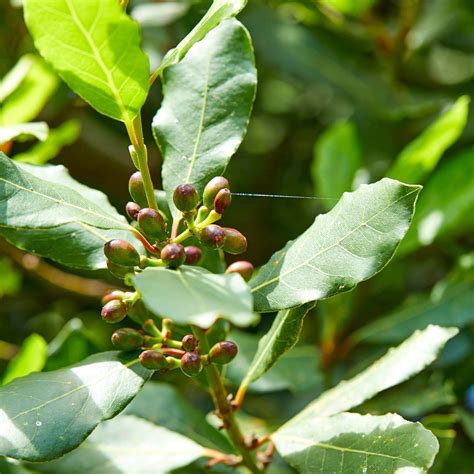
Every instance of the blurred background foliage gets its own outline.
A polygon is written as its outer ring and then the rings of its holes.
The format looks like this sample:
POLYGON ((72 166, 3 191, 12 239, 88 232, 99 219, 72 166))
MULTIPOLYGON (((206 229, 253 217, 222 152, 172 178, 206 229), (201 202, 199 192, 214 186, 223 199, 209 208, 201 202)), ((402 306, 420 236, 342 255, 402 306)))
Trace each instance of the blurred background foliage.
MULTIPOLYGON (((248 197, 236 197, 225 219, 247 234, 249 244, 248 259, 260 266, 271 254, 308 227, 317 214, 329 210, 342 193, 386 176, 424 185, 412 227, 387 269, 352 292, 319 303, 305 323, 301 344, 253 386, 241 421, 252 431, 260 433, 294 413, 324 389, 360 371, 392 345, 396 345, 414 331, 431 323, 457 326, 462 329, 429 371, 359 407, 360 412, 385 413, 394 410, 407 418, 420 420, 437 434, 443 449, 432 472, 471 473, 474 430, 474 212, 474 120, 468 101, 474 94, 474 2, 470 0, 356 0, 272 1, 252 0, 239 18, 247 26, 253 39, 259 77, 258 92, 248 133, 227 171, 234 192, 316 196, 316 200, 248 197)), ((127 183, 132 170, 123 126, 97 114, 63 84, 37 55, 25 27, 20 0, 2 0, 0 8, 0 127, 34 121, 33 132, 14 142, 0 135, 0 148, 15 159, 35 164, 64 164, 78 181, 106 192, 119 210, 128 202, 127 183)), ((50 370, 75 362, 96 351, 110 349, 109 337, 112 330, 99 319, 101 292, 115 283, 106 274, 74 275, 0 241, 0 361, 4 382, 33 368, 50 370)), ((167 50, 177 44, 207 10, 209 1, 150 2, 137 0, 130 3, 129 12, 142 26, 143 46, 155 68, 167 50)), ((243 351, 227 373, 230 384, 237 385, 253 355, 259 337, 272 321, 266 315, 258 326, 246 332, 230 332, 243 351)), ((171 381, 182 386, 183 402, 211 409, 203 392, 172 374, 171 381)), ((159 188, 161 159, 149 129, 145 127, 153 176, 159 188)), ((149 124, 161 101, 160 85, 155 84, 144 110, 143 124, 149 124)))

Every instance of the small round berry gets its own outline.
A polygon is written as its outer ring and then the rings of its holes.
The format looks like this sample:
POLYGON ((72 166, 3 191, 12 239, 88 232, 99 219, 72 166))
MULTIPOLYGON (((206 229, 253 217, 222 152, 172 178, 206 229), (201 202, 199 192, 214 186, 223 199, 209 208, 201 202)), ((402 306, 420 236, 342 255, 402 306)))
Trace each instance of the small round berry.
POLYGON ((128 304, 122 301, 118 300, 112 300, 107 303, 102 307, 101 314, 103 320, 109 323, 116 323, 122 321, 126 317, 128 310, 128 304))
POLYGON ((131 175, 129 182, 129 193, 133 200, 141 207, 147 207, 148 203, 147 201, 146 194, 141 173, 138 171, 131 175))
POLYGON ((146 207, 140 210, 137 216, 137 220, 140 228, 146 236, 152 239, 160 242, 166 239, 166 224, 162 216, 159 212, 154 209, 146 207))
POLYGON ((137 220, 138 213, 140 212, 141 208, 138 204, 132 201, 126 204, 126 212, 129 217, 133 220, 137 220))
POLYGON ((106 257, 112 262, 118 265, 131 267, 138 266, 140 262, 140 255, 132 244, 125 240, 117 239, 109 241, 104 245, 104 252, 106 257))
POLYGON ((135 329, 131 328, 120 328, 112 334, 111 340, 114 347, 120 350, 127 351, 131 351, 135 350, 139 348, 143 345, 143 335, 135 329))
POLYGON ((185 249, 186 258, 185 263, 189 265, 194 265, 198 264, 202 257, 202 252, 200 248, 195 246, 186 246, 185 249))
POLYGON ((188 212, 193 210, 197 205, 199 201, 199 197, 197 192, 193 185, 187 184, 182 184, 177 186, 173 194, 173 201, 177 209, 183 212, 188 212))
POLYGON ((232 199, 232 196, 230 191, 228 188, 224 188, 219 191, 216 196, 214 200, 214 208, 217 213, 222 214, 228 208, 231 203, 232 199))
POLYGON ((144 350, 139 356, 140 363, 146 368, 152 370, 163 370, 168 368, 168 362, 163 354, 157 351, 153 350, 144 350))
POLYGON ((199 233, 199 238, 204 247, 215 249, 222 247, 224 245, 225 233, 222 227, 214 224, 210 224, 202 229, 199 233))
POLYGON ((172 268, 176 268, 183 264, 186 259, 186 255, 185 250, 183 246, 179 244, 172 243, 166 245, 161 252, 161 258, 164 263, 168 266, 172 268))
POLYGON ((203 194, 203 204, 210 209, 212 209, 214 205, 214 200, 216 196, 220 190, 226 188, 230 188, 229 182, 226 178, 221 176, 217 176, 210 180, 204 189, 203 194))
POLYGON ((180 364, 181 369, 186 376, 192 377, 198 375, 201 371, 203 367, 202 363, 201 358, 196 352, 187 352, 182 356, 180 364))
POLYGON ((247 240, 243 234, 236 229, 232 228, 225 227, 223 228, 225 235, 223 250, 228 253, 236 255, 243 253, 247 250, 247 240))
POLYGON ((101 300, 102 304, 103 305, 104 305, 110 301, 115 300, 120 300, 124 299, 126 295, 123 291, 119 290, 109 290, 109 291, 105 293, 101 300))
POLYGON ((213 346, 210 350, 208 354, 209 361, 218 364, 224 365, 230 363, 234 359, 237 354, 238 350, 237 346, 234 342, 230 341, 221 341, 213 346))
POLYGON ((191 352, 195 350, 197 346, 198 342, 194 335, 190 334, 186 335, 182 338, 182 348, 187 352, 191 352))
POLYGON ((228 266, 225 272, 226 274, 233 273, 239 273, 247 282, 251 278, 254 270, 254 266, 250 262, 246 261, 237 261, 228 266))

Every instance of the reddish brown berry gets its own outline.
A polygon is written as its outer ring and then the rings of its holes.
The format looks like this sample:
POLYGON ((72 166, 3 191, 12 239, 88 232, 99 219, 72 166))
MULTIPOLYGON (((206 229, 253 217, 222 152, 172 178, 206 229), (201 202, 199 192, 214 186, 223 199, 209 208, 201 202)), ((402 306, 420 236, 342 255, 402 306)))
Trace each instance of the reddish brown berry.
POLYGON ((164 263, 168 266, 172 268, 176 268, 183 264, 186 259, 186 255, 184 247, 182 245, 178 244, 171 243, 166 245, 161 252, 161 258, 164 263))
POLYGON ((132 220, 137 220, 138 213, 140 212, 141 208, 137 203, 131 201, 126 204, 126 208, 125 208, 128 215, 132 220))
POLYGON ((168 362, 163 354, 157 351, 153 350, 147 350, 142 352, 139 356, 140 363, 146 368, 152 370, 163 370, 168 368, 168 362))
POLYGON ((202 229, 199 234, 199 238, 204 247, 215 249, 222 247, 224 245, 225 233, 222 227, 214 224, 210 224, 202 229))
POLYGON ((129 182, 129 191, 130 195, 135 202, 141 207, 147 207, 148 203, 141 173, 138 171, 131 175, 129 182))
POLYGON ((191 352, 195 350, 197 346, 198 342, 194 335, 190 334, 183 336, 182 343, 182 348, 187 352, 191 352))
POLYGON ((101 311, 101 315, 103 320, 109 323, 116 323, 122 321, 126 317, 128 310, 128 304, 122 301, 118 300, 112 300, 104 305, 101 311))
POLYGON ((216 196, 220 190, 226 188, 230 188, 229 181, 225 178, 221 176, 212 178, 205 187, 203 194, 203 203, 207 208, 212 209, 214 205, 214 201, 216 196))
POLYGON ((193 210, 197 205, 199 201, 199 197, 197 192, 193 185, 187 184, 182 184, 177 186, 173 194, 173 201, 177 209, 183 212, 188 212, 193 210))
POLYGON ((217 213, 222 214, 228 208, 231 203, 232 199, 232 196, 230 190, 226 188, 219 190, 214 200, 214 208, 217 213))
POLYGON ((102 301, 102 305, 104 305, 110 301, 115 300, 120 300, 124 299, 126 295, 123 291, 119 290, 111 290, 107 292, 106 292, 102 298, 101 303, 102 301))
POLYGON ((250 262, 246 261, 238 261, 233 263, 227 268, 225 273, 229 274, 230 273, 238 273, 247 281, 251 279, 254 269, 254 267, 250 262))
POLYGON ((113 263, 117 265, 126 266, 131 267, 138 266, 140 262, 140 255, 132 244, 125 240, 117 239, 109 241, 104 245, 104 252, 106 257, 113 263))
POLYGON ((187 352, 182 356, 180 364, 181 369, 186 376, 192 377, 198 375, 201 371, 203 367, 202 363, 201 358, 196 352, 187 352))
POLYGON ((159 212, 154 209, 150 208, 144 208, 139 211, 137 216, 137 220, 140 228, 146 236, 156 241, 160 242, 166 240, 166 230, 167 226, 162 216, 159 212))
POLYGON ((237 354, 238 350, 237 346, 234 342, 230 341, 221 341, 213 346, 210 350, 208 354, 209 361, 218 364, 224 365, 230 363, 234 359, 237 354))
POLYGON ((185 247, 185 251, 186 257, 185 263, 189 265, 194 265, 198 264, 202 257, 202 252, 200 248, 195 246, 187 246, 189 247, 185 247))
POLYGON ((143 335, 135 329, 129 328, 120 328, 112 334, 111 340, 113 345, 119 350, 128 351, 132 351, 137 349, 141 347, 143 343, 143 335))

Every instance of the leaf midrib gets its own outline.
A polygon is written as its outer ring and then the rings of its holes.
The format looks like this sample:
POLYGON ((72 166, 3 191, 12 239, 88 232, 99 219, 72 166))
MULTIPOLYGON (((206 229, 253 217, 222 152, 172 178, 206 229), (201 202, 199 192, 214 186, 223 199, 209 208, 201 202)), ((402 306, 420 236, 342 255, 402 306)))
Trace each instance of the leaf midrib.
POLYGON ((337 246, 347 238, 362 227, 366 225, 373 219, 379 215, 380 213, 384 212, 392 206, 411 195, 419 190, 419 186, 415 186, 414 190, 404 195, 398 199, 392 202, 387 206, 382 209, 365 221, 362 222, 358 225, 352 230, 337 241, 329 246, 321 250, 300 264, 292 268, 285 272, 281 273, 275 277, 269 280, 265 281, 259 285, 251 289, 252 293, 261 289, 279 280, 297 270, 302 267, 306 266, 313 260, 321 255, 326 252, 337 246))

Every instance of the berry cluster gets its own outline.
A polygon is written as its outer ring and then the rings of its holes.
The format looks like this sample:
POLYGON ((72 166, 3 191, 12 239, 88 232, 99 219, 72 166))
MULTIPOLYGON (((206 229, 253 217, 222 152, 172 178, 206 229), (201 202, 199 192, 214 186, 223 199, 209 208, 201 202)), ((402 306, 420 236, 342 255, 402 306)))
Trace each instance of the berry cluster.
POLYGON ((175 369, 180 368, 184 374, 190 377, 198 375, 205 365, 212 363, 224 365, 230 363, 236 355, 238 350, 236 344, 230 341, 222 341, 217 343, 204 355, 200 353, 199 342, 192 334, 185 335, 181 341, 172 339, 172 321, 168 319, 163 320, 161 330, 157 327, 152 319, 147 319, 141 324, 142 329, 120 328, 112 334, 112 343, 118 350, 129 351, 142 350, 139 356, 140 362, 145 368, 163 373, 175 369))

